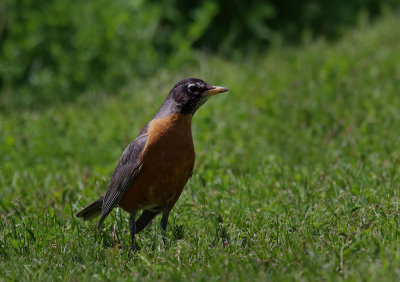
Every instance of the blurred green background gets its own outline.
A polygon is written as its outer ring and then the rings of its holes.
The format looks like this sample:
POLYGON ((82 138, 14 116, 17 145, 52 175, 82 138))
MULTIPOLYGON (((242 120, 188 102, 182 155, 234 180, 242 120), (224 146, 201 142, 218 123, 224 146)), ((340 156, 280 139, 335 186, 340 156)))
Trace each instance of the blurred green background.
POLYGON ((37 107, 60 101, 70 101, 85 92, 98 92, 117 93, 131 80, 151 76, 161 69, 177 70, 184 65, 200 64, 201 57, 198 52, 216 54, 238 61, 267 50, 269 46, 299 43, 318 37, 334 39, 341 35, 347 28, 363 18, 375 18, 385 9, 397 8, 399 0, 343 0, 267 1, 251 0, 247 1, 211 0, 206 1, 162 0, 116 0, 112 1, 98 0, 79 1, 75 0, 2 0, 0 6, 0 109, 20 107, 37 107))

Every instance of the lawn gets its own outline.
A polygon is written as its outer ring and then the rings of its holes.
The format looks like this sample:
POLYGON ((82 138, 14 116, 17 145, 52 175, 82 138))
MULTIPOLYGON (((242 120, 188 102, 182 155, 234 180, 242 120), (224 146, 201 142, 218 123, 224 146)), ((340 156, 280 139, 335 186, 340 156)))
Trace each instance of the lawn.
MULTIPOLYGON (((72 103, 37 105, 35 109, 10 107, 0 114, 0 280, 172 280, 176 281, 197 280, 205 281, 236 280, 400 280, 400 167, 400 17, 389 14, 372 25, 363 23, 336 42, 305 42, 302 46, 281 48, 275 47, 263 56, 250 56, 241 62, 230 62, 224 59, 199 54, 197 61, 177 72, 161 69, 153 79, 134 79, 120 93, 85 93, 72 103), (171 214, 165 245, 162 239, 158 216, 138 237, 138 251, 132 252, 129 246, 128 214, 118 209, 112 211, 100 232, 96 232, 96 221, 84 222, 74 217, 74 213, 106 191, 108 181, 124 148, 154 114, 172 86, 180 79, 191 76, 202 78, 213 84, 227 86, 232 91, 214 97, 197 112, 193 120, 193 132, 197 156, 194 174, 171 214)), ((5 95, 1 102, 7 106, 5 95)))

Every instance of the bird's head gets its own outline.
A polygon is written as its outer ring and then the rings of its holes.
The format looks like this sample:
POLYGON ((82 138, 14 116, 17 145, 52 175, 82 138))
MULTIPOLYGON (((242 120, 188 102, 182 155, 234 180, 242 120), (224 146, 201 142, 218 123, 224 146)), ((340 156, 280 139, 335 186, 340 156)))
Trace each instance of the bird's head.
POLYGON ((200 79, 194 78, 189 78, 182 80, 175 85, 170 92, 159 111, 166 113, 166 112, 193 115, 201 105, 202 105, 212 96, 224 92, 228 91, 228 89, 224 87, 217 86, 213 86, 204 81, 200 79))

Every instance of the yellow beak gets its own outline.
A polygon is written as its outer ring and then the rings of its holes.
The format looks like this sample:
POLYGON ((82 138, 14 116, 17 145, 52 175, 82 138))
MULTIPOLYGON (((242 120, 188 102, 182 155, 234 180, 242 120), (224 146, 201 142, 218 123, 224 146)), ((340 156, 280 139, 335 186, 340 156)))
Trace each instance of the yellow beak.
POLYGON ((220 93, 228 91, 229 89, 224 87, 218 86, 213 86, 213 88, 205 92, 205 95, 210 96, 220 93))

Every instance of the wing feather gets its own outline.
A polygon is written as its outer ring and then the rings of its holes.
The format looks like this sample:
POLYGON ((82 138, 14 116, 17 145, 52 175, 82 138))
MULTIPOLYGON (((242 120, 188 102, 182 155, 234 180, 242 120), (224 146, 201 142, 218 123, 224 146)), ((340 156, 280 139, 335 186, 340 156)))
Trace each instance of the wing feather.
POLYGON ((98 223, 98 227, 100 227, 105 219, 111 211, 119 202, 126 192, 132 185, 136 177, 140 172, 142 166, 140 156, 147 142, 148 138, 148 134, 141 134, 133 141, 126 147, 123 153, 111 179, 105 196, 103 202, 103 206, 101 215, 98 223))

